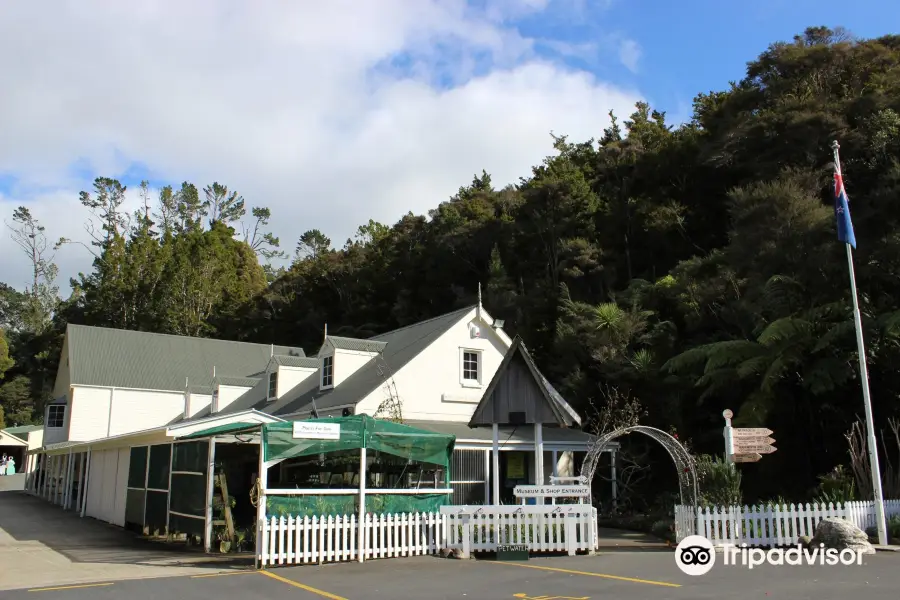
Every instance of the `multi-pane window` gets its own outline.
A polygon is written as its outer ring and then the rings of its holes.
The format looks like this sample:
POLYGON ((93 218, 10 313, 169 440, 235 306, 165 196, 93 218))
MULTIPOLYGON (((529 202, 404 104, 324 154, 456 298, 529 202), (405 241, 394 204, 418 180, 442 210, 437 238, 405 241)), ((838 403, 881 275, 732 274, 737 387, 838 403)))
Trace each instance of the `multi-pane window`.
POLYGON ((275 399, 277 396, 277 371, 274 371, 269 374, 268 389, 268 399, 275 399))
POLYGON ((475 382, 479 382, 479 353, 472 351, 464 351, 462 359, 462 373, 464 381, 475 382))
POLYGON ((49 428, 60 428, 64 426, 65 405, 50 405, 48 408, 48 413, 46 426, 49 428))
POLYGON ((334 365, 333 360, 333 356, 328 356, 323 358, 322 369, 322 387, 329 387, 333 386, 333 369, 334 365))

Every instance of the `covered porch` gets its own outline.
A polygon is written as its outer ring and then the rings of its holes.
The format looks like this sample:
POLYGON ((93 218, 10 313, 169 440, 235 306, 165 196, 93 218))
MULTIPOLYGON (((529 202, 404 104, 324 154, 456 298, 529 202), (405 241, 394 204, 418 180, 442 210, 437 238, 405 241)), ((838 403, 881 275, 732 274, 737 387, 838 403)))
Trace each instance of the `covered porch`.
MULTIPOLYGON (((282 420, 256 411, 197 420, 89 442, 67 442, 45 446, 29 453, 28 460, 35 468, 27 480, 25 491, 84 517, 90 517, 150 536, 180 537, 190 543, 197 540, 208 552, 214 543, 214 498, 220 491, 225 469, 220 461, 234 457, 233 449, 248 456, 253 472, 258 462, 259 435, 254 433, 239 435, 215 432, 216 428, 227 429, 238 423, 245 428, 282 420), (216 445, 220 448, 217 459, 216 445)), ((248 504, 252 483, 248 474, 244 495, 248 504)), ((255 514, 251 509, 248 529, 252 535, 255 514)))
MULTIPOLYGON (((585 455, 595 437, 574 428, 543 427, 541 434, 541 466, 537 463, 535 430, 533 426, 497 426, 498 439, 499 491, 498 502, 492 498, 493 430, 488 428, 473 428, 463 422, 409 420, 407 424, 422 429, 455 436, 456 442, 452 458, 450 487, 453 488, 452 504, 461 505, 511 504, 515 502, 513 491, 516 485, 550 484, 552 477, 577 477, 585 455), (538 472, 543 472, 542 480, 538 480, 538 472)), ((610 458, 610 478, 609 493, 614 502, 617 495, 615 468, 618 443, 612 442, 606 451, 610 458)))

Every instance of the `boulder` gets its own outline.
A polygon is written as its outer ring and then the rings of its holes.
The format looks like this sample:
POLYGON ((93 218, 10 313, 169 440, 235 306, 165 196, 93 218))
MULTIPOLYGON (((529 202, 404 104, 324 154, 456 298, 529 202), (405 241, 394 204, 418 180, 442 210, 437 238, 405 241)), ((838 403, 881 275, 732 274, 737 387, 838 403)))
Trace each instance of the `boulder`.
POLYGON ((462 555, 462 551, 457 548, 449 549, 451 548, 442 548, 440 551, 440 556, 444 558, 461 559, 462 555))
POLYGON ((832 517, 827 517, 817 524, 814 536, 809 542, 810 548, 815 548, 822 544, 827 548, 832 548, 840 550, 849 549, 856 551, 862 551, 866 554, 874 554, 875 550, 869 541, 866 533, 848 521, 840 518, 832 517))

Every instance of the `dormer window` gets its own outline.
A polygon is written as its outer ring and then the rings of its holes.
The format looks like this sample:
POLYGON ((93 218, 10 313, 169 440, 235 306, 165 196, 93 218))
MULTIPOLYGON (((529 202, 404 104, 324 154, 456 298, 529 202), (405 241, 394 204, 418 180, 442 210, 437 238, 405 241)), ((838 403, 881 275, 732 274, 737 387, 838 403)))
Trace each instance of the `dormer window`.
POLYGON ((269 373, 268 382, 268 400, 273 400, 277 398, 277 380, 278 376, 277 369, 269 373))
POLYGON ((465 387, 481 387, 482 383, 482 366, 481 362, 482 354, 481 350, 461 348, 460 351, 460 383, 465 387))
POLYGON ((47 428, 60 428, 64 426, 65 409, 65 405, 50 405, 48 408, 48 414, 46 424, 47 428))
POLYGON ((321 376, 321 387, 326 388, 333 387, 334 377, 334 356, 327 356, 323 358, 321 376))

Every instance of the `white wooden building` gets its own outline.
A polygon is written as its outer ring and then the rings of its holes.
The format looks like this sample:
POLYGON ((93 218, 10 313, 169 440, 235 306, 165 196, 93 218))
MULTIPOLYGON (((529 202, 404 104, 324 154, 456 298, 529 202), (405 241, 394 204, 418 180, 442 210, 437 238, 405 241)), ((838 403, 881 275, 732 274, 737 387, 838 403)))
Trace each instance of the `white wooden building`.
POLYGON ((208 544, 210 513, 202 507, 180 514, 171 505, 189 501, 176 497, 171 478, 205 478, 207 506, 212 493, 210 452, 195 449, 214 441, 186 439, 190 434, 236 423, 266 423, 355 414, 398 417, 411 426, 457 436, 451 470, 454 505, 511 502, 514 485, 549 481, 551 475, 573 475, 579 455, 586 450, 592 438, 575 427, 546 428, 536 445, 534 428, 505 418, 498 427, 500 459, 494 466, 491 454, 495 431, 469 426, 473 416, 502 367, 532 377, 529 384, 521 383, 518 389, 563 400, 534 365, 520 339, 515 343, 479 304, 367 339, 327 336, 313 357, 300 348, 194 338, 72 325, 67 330, 52 400, 46 407, 43 446, 29 453, 28 468, 40 471, 27 482, 29 491, 82 514, 121 526, 140 520, 128 495, 143 494, 143 527, 203 520, 208 544), (148 523, 148 513, 161 510, 164 503, 164 522, 148 523), (154 473, 167 471, 170 481, 153 483, 154 473), (177 471, 180 460, 197 465, 193 470, 177 471))

